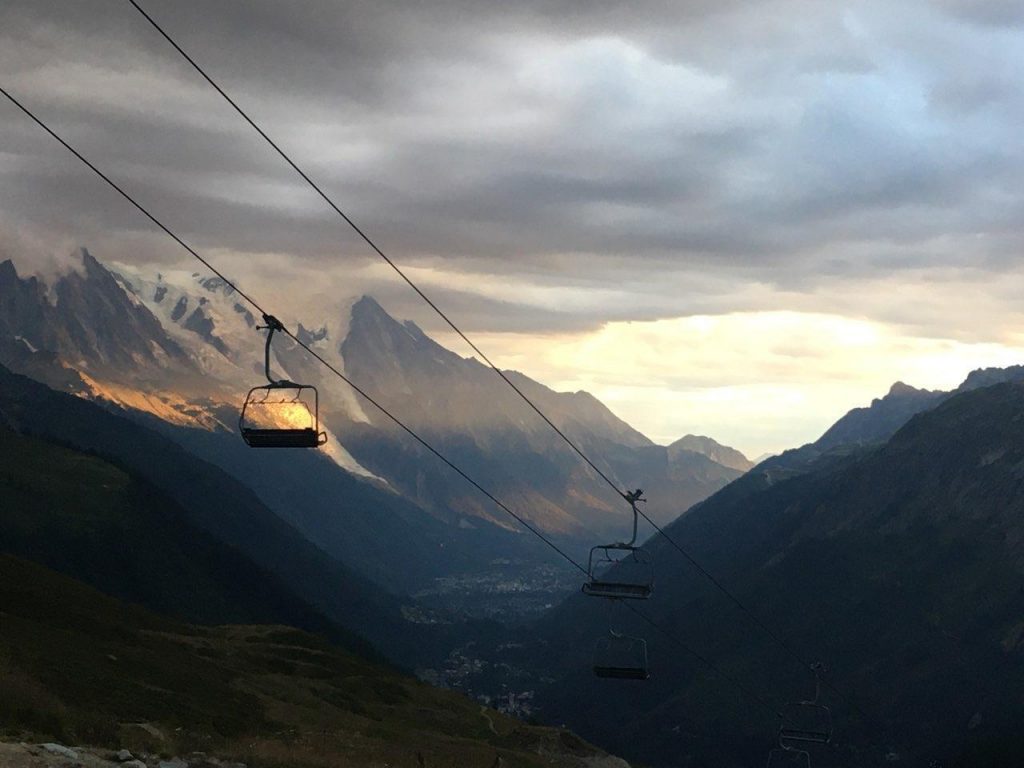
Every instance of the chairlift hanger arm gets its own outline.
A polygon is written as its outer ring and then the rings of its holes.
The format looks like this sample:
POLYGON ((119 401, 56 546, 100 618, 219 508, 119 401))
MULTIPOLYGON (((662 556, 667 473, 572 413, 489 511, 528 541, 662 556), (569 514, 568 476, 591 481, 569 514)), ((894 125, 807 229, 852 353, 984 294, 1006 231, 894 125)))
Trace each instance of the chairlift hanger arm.
POLYGON ((263 313, 264 326, 257 325, 256 330, 268 330, 265 345, 265 375, 271 386, 278 387, 297 387, 298 385, 286 379, 274 379, 271 372, 270 360, 272 343, 273 336, 275 332, 280 332, 283 334, 289 335, 284 325, 274 316, 267 313, 263 313))
POLYGON ((822 677, 828 670, 824 663, 819 661, 812 664, 811 669, 815 677, 815 695, 812 703, 816 705, 819 701, 821 693, 822 677))
POLYGON ((642 496, 643 490, 638 488, 635 491, 623 493, 623 497, 630 505, 633 515, 633 520, 632 537, 626 545, 631 547, 635 544, 638 534, 638 525, 639 511, 636 505, 641 502, 646 503, 647 500, 642 496))

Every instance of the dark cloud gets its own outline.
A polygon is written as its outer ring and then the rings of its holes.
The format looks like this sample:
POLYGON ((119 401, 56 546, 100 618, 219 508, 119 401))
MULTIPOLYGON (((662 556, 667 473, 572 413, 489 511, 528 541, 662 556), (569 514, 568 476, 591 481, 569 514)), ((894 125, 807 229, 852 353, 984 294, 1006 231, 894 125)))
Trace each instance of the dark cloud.
POLYGON ((996 27, 1019 26, 1024 25, 1024 7, 1014 0, 939 0, 939 5, 943 8, 960 18, 969 20, 977 23, 996 27))
MULTIPOLYGON (((997 2, 864 2, 847 8, 807 1, 505 2, 457 0, 423 3, 236 0, 214 4, 185 0, 149 9, 400 263, 474 277, 436 290, 469 326, 483 330, 559 331, 593 327, 609 319, 638 319, 794 305, 798 293, 824 309, 843 303, 821 292, 929 267, 982 268, 994 277, 1011 268, 1019 246, 1024 162, 1016 138, 1024 97, 1016 84, 1024 52, 1017 4, 997 2), (510 294, 511 287, 609 292, 609 299, 560 307, 510 294)), ((193 243, 269 271, 284 263, 316 269, 398 300, 402 286, 379 279, 346 280, 347 271, 366 269, 372 255, 124 1, 8 0, 0 11, 0 71, 7 86, 193 243)), ((0 222, 56 249, 71 238, 124 261, 163 261, 177 256, 148 233, 148 225, 7 104, 0 103, 0 222)))

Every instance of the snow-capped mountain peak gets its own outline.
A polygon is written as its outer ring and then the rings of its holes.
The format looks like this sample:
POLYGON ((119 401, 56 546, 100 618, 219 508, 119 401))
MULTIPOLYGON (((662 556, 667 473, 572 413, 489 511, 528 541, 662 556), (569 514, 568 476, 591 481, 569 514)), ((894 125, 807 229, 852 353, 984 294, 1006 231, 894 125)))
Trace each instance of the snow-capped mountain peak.
MULTIPOLYGON (((204 374, 225 383, 240 393, 263 382, 265 331, 257 330, 260 320, 230 285, 220 278, 186 270, 166 270, 151 275, 132 265, 116 263, 111 266, 125 291, 137 298, 191 355, 204 374)), ((280 335, 274 339, 271 364, 275 376, 316 386, 320 389, 321 401, 328 408, 341 411, 352 421, 367 422, 367 417, 352 391, 306 353, 297 354, 293 342, 280 335)), ((346 365, 339 348, 349 330, 352 300, 341 302, 329 321, 296 325, 296 336, 339 370, 344 371, 346 365)))

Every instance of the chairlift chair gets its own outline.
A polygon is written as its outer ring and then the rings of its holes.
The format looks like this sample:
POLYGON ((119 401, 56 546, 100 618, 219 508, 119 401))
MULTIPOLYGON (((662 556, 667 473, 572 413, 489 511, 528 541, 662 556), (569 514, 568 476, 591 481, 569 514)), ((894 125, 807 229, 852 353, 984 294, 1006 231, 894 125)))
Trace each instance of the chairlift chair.
POLYGON ((623 495, 632 507, 633 517, 632 537, 629 541, 596 546, 591 549, 588 562, 588 581, 581 587, 584 594, 610 599, 646 599, 650 597, 653 587, 653 565, 650 555, 635 545, 637 537, 638 519, 637 503, 644 500, 641 495, 640 489, 623 495))
POLYGON ((781 713, 782 721, 778 732, 780 746, 798 747, 815 744, 828 744, 832 737, 832 725, 831 712, 828 707, 809 701, 785 704, 781 713))
POLYGON ((609 636, 598 641, 595 649, 593 671, 597 678, 627 680, 649 680, 649 672, 646 641, 641 638, 627 636, 610 630, 609 636))
POLYGON ((815 676, 815 694, 813 699, 789 703, 783 706, 779 714, 778 747, 770 751, 767 768, 811 768, 811 762, 809 748, 813 745, 824 745, 830 743, 833 731, 832 715, 829 707, 819 703, 821 688, 821 676, 824 671, 824 664, 816 663, 810 667, 815 676))
POLYGON ((264 315, 266 326, 258 326, 259 330, 268 330, 265 348, 265 374, 269 384, 252 387, 243 404, 239 418, 239 430, 246 444, 254 448, 316 448, 326 443, 326 433, 320 430, 318 392, 314 386, 295 383, 285 379, 273 379, 270 367, 270 353, 274 331, 284 331, 283 325, 273 316, 264 315), (300 426, 281 426, 282 419, 288 422, 296 422, 296 411, 301 415, 298 420, 309 424, 300 426), (312 395, 312 406, 308 401, 307 395, 312 395))
POLYGON ((593 596, 614 599, 646 599, 651 596, 653 585, 653 564, 649 555, 644 551, 630 544, 619 543, 596 546, 591 549, 588 564, 588 581, 581 587, 584 593, 593 596))
POLYGON ((821 688, 821 676, 824 671, 824 665, 816 662, 811 668, 815 676, 815 694, 813 699, 785 704, 780 714, 779 743, 781 748, 799 750, 809 745, 820 744, 827 744, 831 741, 833 730, 832 714, 830 708, 819 703, 821 688))

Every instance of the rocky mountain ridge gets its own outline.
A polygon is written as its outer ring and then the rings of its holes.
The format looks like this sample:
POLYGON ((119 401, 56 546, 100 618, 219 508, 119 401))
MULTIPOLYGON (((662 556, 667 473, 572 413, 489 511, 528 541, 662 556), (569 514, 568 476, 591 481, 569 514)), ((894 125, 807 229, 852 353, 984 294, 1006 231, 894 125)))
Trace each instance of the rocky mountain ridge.
MULTIPOLYGON (((128 264, 105 267, 83 248, 82 267, 45 286, 35 278, 20 278, 9 261, 0 268, 0 362, 59 388, 108 403, 132 413, 149 413, 168 423, 216 432, 234 432, 234 411, 242 393, 262 378, 262 337, 254 331, 257 320, 222 279, 172 271, 148 276, 128 264)), ((297 334, 333 365, 376 396, 408 424, 429 436, 516 504, 523 516, 553 534, 571 537, 609 536, 624 517, 621 503, 490 370, 437 344, 413 323, 396 321, 370 296, 343 304, 339 315, 313 327, 297 326, 297 334)), ((272 366, 279 375, 320 388, 321 412, 330 438, 323 451, 343 470, 383 484, 446 523, 461 526, 486 524, 514 529, 509 520, 470 489, 287 339, 275 339, 272 366)), ((743 472, 698 451, 656 446, 587 393, 557 393, 513 370, 506 373, 623 487, 645 486, 652 490, 650 514, 665 523, 743 472)))
POLYGON ((47 287, 35 277, 20 278, 10 260, 0 263, 0 335, 20 341, 31 353, 44 350, 57 355, 69 366, 85 369, 97 376, 124 376, 126 371, 149 382, 159 375, 180 381, 196 372, 192 359, 185 349, 167 334, 157 319, 120 287, 115 278, 84 248, 81 253, 82 271, 72 270, 47 287))

